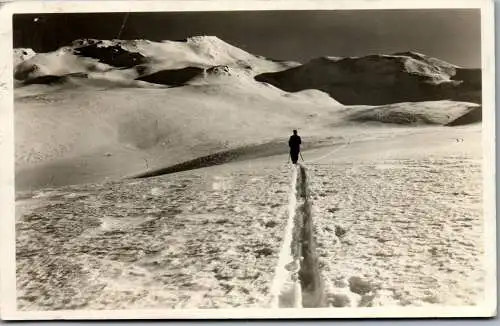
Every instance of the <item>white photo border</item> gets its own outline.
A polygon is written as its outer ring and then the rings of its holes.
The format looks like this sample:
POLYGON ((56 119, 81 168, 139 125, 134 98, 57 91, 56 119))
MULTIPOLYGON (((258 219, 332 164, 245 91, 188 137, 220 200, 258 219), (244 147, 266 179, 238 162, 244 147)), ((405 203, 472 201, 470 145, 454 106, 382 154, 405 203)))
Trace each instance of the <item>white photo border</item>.
POLYGON ((495 148, 495 66, 494 39, 494 0, 488 0, 314 0, 245 0, 222 0, 104 1, 55 1, 19 1, 0 4, 0 46, 3 50, 0 54, 0 152, 3 156, 0 160, 0 256, 2 260, 0 264, 0 317, 5 320, 100 319, 233 319, 250 318, 254 319, 337 318, 418 318, 453 317, 490 317, 496 315, 497 300, 496 257, 495 148), (485 265, 486 277, 485 298, 478 306, 396 307, 350 308, 335 309, 329 308, 299 309, 192 309, 170 310, 76 310, 38 311, 20 311, 16 309, 15 212, 14 162, 13 63, 12 14, 36 13, 121 12, 206 11, 302 10, 407 9, 456 9, 460 8, 481 9, 482 100, 483 113, 482 130, 483 162, 483 198, 485 265))

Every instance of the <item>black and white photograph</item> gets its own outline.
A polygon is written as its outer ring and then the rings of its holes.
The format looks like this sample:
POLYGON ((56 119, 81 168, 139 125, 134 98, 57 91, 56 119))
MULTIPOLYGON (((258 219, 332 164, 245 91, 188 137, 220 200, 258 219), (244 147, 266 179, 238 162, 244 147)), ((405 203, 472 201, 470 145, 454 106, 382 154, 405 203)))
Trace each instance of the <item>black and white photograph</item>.
POLYGON ((155 312, 155 317, 217 317, 392 317, 489 316, 496 315, 494 171, 494 71, 492 5, 489 1, 456 1, 457 6, 415 7, 417 2, 401 1, 414 7, 376 7, 346 5, 346 1, 330 1, 330 6, 281 4, 252 7, 251 3, 202 7, 201 1, 179 5, 148 1, 76 3, 56 1, 42 5, 28 2, 12 9, 7 55, 9 66, 2 72, 2 103, 9 103, 2 115, 3 139, 13 142, 1 152, 12 153, 2 175, 2 200, 13 199, 3 218, 2 312, 6 318, 71 318, 87 312, 90 318, 146 317, 145 312, 155 312))

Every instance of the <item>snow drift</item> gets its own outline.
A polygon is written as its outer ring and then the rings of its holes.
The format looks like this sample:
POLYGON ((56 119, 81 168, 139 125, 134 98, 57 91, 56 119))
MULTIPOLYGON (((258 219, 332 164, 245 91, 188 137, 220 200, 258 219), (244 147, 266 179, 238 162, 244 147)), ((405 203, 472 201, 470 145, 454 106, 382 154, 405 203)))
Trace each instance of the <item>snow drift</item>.
POLYGON ((293 92, 306 89, 318 89, 326 92, 343 104, 350 105, 360 104, 371 105, 377 105, 407 102, 442 100, 451 100, 481 103, 481 71, 477 69, 464 69, 437 59, 413 52, 406 52, 389 55, 371 55, 363 57, 345 58, 323 57, 312 60, 304 65, 279 72, 270 72, 256 76, 256 80, 267 82, 287 91, 293 92))
POLYGON ((352 121, 365 122, 378 122, 405 125, 446 125, 451 126, 455 125, 476 123, 481 121, 481 106, 477 104, 473 103, 449 101, 432 101, 430 102, 411 102, 369 107, 353 107, 349 115, 348 119, 352 121))

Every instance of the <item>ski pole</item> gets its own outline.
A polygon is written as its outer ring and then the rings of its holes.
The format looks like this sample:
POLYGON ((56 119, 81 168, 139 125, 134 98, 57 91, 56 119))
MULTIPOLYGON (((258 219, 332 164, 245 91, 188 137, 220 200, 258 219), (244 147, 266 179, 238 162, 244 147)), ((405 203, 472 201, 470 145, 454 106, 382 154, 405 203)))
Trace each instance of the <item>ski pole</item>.
POLYGON ((301 158, 304 163, 304 160, 302 156, 301 152, 299 152, 301 158))

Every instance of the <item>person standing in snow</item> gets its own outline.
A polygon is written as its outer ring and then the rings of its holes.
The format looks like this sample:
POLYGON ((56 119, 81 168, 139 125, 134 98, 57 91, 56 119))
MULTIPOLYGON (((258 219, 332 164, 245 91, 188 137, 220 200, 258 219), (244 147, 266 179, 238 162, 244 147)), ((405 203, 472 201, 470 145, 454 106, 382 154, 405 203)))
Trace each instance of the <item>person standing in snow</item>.
POLYGON ((288 142, 290 149, 290 156, 293 164, 297 163, 300 151, 301 139, 301 137, 297 135, 297 130, 293 130, 293 135, 289 137, 289 142, 288 142))

